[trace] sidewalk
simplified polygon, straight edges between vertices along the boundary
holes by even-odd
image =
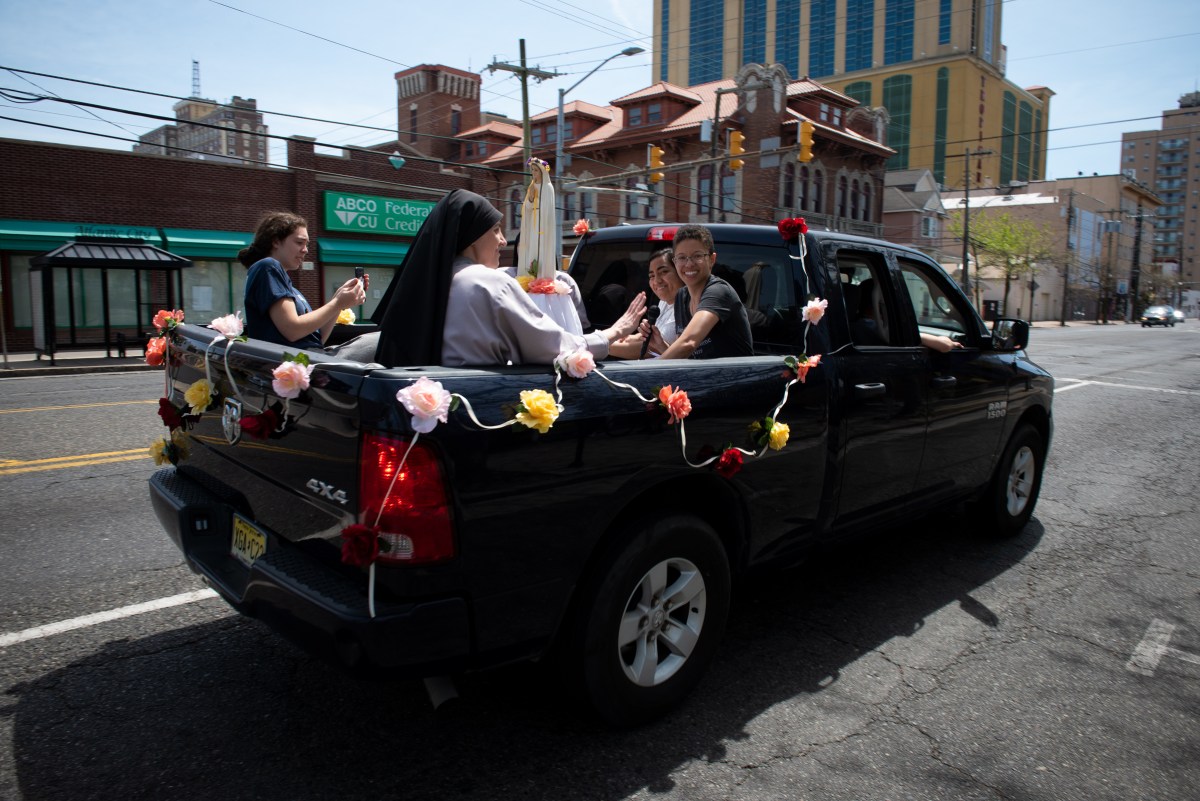
[[[34,352],[12,353],[7,354],[7,362],[0,358],[0,378],[65,375],[85,373],[162,370],[162,366],[152,367],[146,364],[139,347],[127,349],[125,357],[117,357],[115,347],[112,358],[107,357],[105,349],[69,350],[56,352],[53,366],[47,356],[38,361]]]

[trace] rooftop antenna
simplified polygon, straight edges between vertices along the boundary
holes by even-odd
[[[198,61],[194,60],[192,62],[192,97],[197,98],[201,97],[200,80],[200,66]]]

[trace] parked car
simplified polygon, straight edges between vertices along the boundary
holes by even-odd
[[[1180,323],[1184,322],[1185,318],[1183,311],[1176,308],[1173,312],[1173,317],[1174,323]]]
[[[1174,326],[1176,321],[1174,309],[1170,306],[1166,305],[1156,305],[1146,308],[1140,318],[1141,326],[1145,327],[1157,325],[1168,326]]]

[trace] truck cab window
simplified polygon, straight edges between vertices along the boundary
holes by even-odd
[[[897,258],[901,273],[919,330],[925,333],[947,336],[954,340],[965,343],[970,328],[967,321],[970,317],[968,311],[964,308],[961,296],[946,284],[946,279],[927,266],[911,259]]]
[[[881,254],[846,250],[840,250],[836,256],[852,343],[862,347],[895,345],[893,327],[889,324],[893,317],[884,288],[888,279],[886,265]]]

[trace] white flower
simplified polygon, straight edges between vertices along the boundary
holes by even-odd
[[[451,394],[446,391],[440,383],[422,376],[409,386],[397,392],[396,397],[412,416],[412,426],[415,432],[424,433],[431,432],[438,422],[446,422],[451,401]]]
[[[241,316],[240,310],[235,314],[226,315],[213,319],[207,327],[211,328],[216,330],[228,339],[235,339],[243,334],[244,326]]]
[[[287,361],[274,368],[272,385],[274,390],[279,397],[287,399],[297,398],[301,392],[309,387],[311,373],[314,367],[296,362]]]
[[[595,361],[592,353],[586,349],[578,349],[574,351],[560,353],[554,364],[567,373],[572,377],[581,379],[595,369]]]

